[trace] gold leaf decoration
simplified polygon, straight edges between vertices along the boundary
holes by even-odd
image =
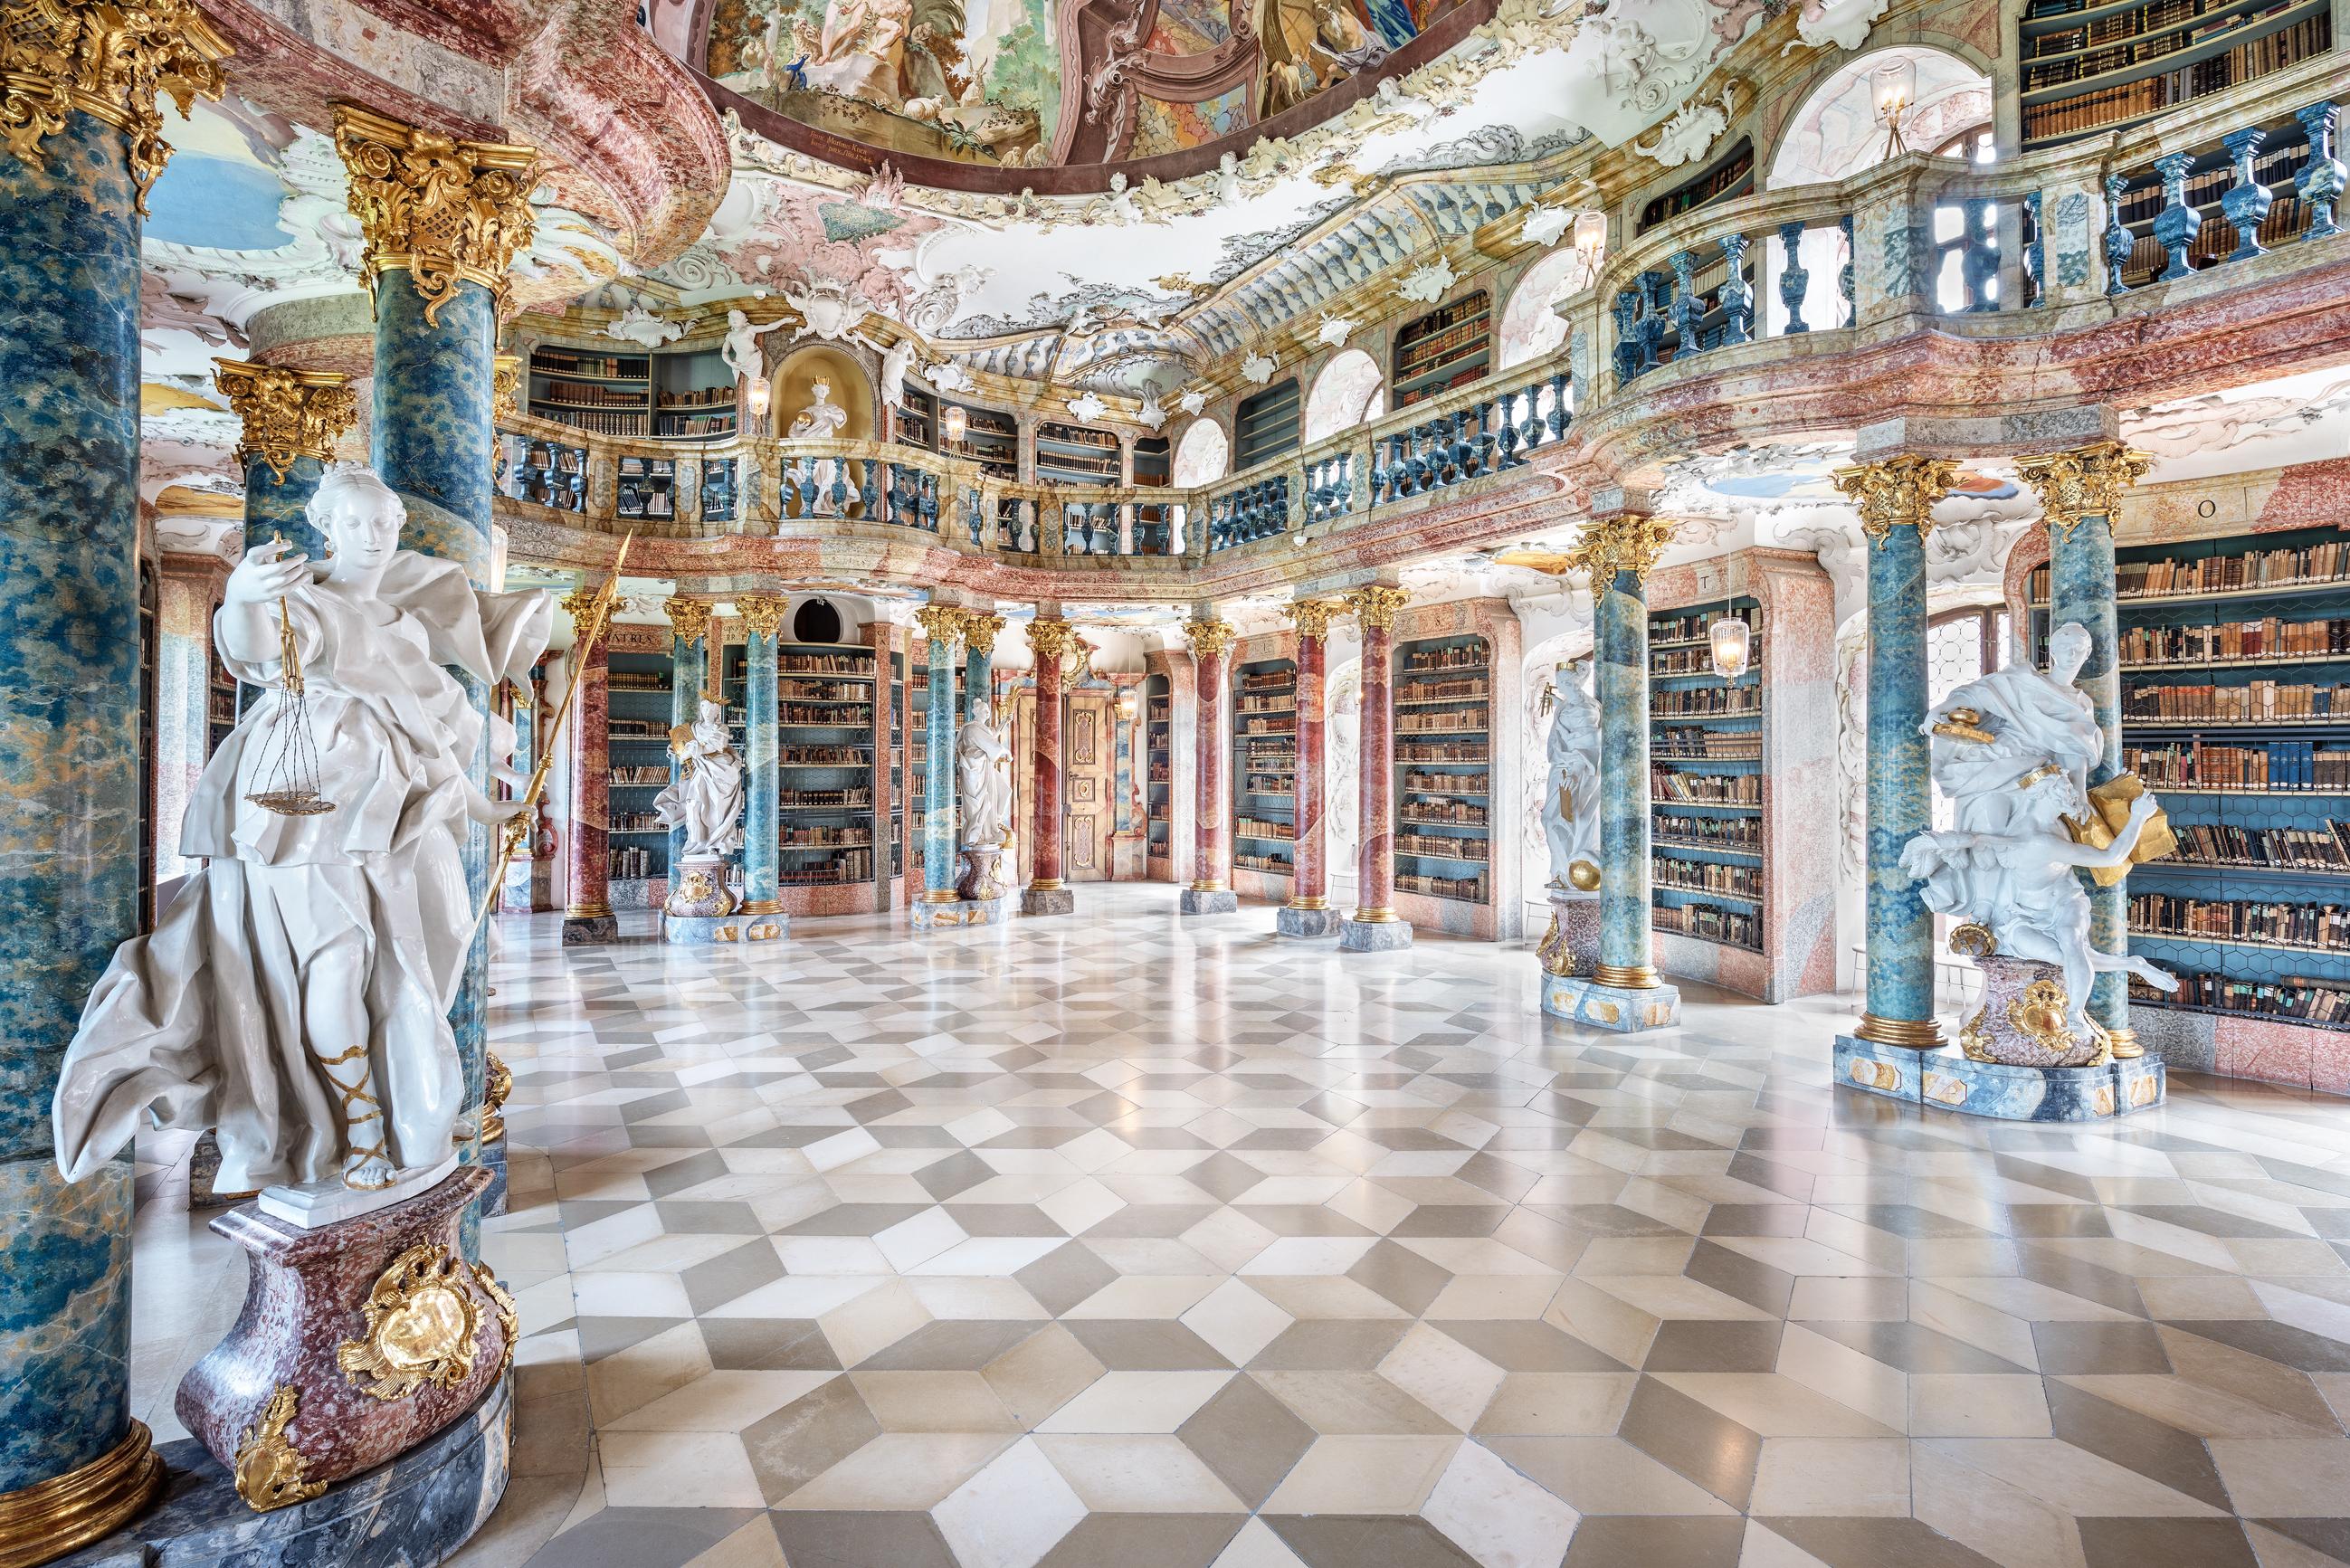
[[[339,1367],[373,1397],[385,1400],[405,1397],[420,1386],[457,1386],[471,1373],[477,1350],[478,1308],[459,1271],[461,1262],[446,1248],[434,1242],[419,1242],[400,1253],[378,1279],[362,1308],[367,1321],[361,1338],[342,1343],[336,1355]]]

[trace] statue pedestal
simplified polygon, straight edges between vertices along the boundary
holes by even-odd
[[[1014,911],[1015,898],[1007,890],[991,899],[957,899],[932,903],[919,894],[910,907],[912,930],[919,932],[957,928],[1004,925]]]
[[[1553,911],[1551,925],[1539,944],[1537,954],[1546,973],[1556,976],[1592,975],[1598,961],[1600,922],[1599,901],[1596,894],[1553,890],[1548,894]]]
[[[1413,940],[1413,927],[1399,918],[1372,921],[1349,917],[1339,925],[1339,951],[1354,952],[1391,951],[1410,948]]]
[[[782,940],[788,929],[788,919],[782,914],[751,915],[739,911],[726,916],[679,916],[664,912],[662,919],[663,940],[681,945],[717,945]]]
[[[2048,962],[1991,953],[1977,960],[1984,983],[1984,1005],[1965,1023],[1959,1044],[1965,1056],[1978,1062],[2025,1068],[2089,1067],[2111,1059],[2109,1036],[2092,1019],[2085,1039],[2067,1026],[2069,1002],[2058,966]]]
[[[588,916],[566,914],[561,931],[561,946],[608,945],[619,940],[618,918],[608,910],[603,914]]]
[[[1003,898],[1010,890],[1002,878],[1000,866],[1003,851],[1001,846],[965,845],[959,849],[959,870],[955,889],[958,898],[963,901],[983,903]]]
[[[1284,938],[1305,939],[1323,939],[1339,934],[1344,919],[1342,911],[1329,908],[1302,908],[1293,904],[1285,906],[1276,911],[1275,933]]]
[[[257,1512],[309,1501],[334,1482],[385,1464],[463,1420],[506,1377],[519,1329],[513,1303],[486,1269],[463,1261],[458,1231],[468,1207],[490,1183],[490,1172],[466,1166],[416,1198],[307,1231],[244,1205],[213,1219],[211,1227],[249,1253],[248,1297],[234,1328],[186,1375],[178,1390],[174,1410],[192,1436],[234,1476],[237,1491]]]
[[[1921,1052],[1841,1034],[1835,1037],[1832,1062],[1837,1085],[1908,1104],[2003,1119],[2039,1122],[2095,1122],[2156,1107],[2163,1105],[2168,1088],[2164,1063],[2154,1055],[2078,1067],[2031,1067],[1972,1060],[1952,1044]]]
[[[459,1168],[453,1153],[437,1166],[401,1172],[390,1186],[372,1190],[349,1189],[338,1178],[295,1186],[273,1186],[261,1190],[257,1208],[269,1219],[309,1230],[353,1219],[405,1201],[442,1183]]]
[[[1680,1021],[1680,999],[1677,987],[1631,988],[1604,985],[1586,977],[1544,973],[1541,1007],[1544,1014],[1591,1027],[1623,1033],[1677,1026]]]

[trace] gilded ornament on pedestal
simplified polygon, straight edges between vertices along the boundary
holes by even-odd
[[[323,463],[333,460],[335,442],[354,425],[357,415],[356,397],[343,374],[325,371],[297,371],[245,361],[215,359],[214,382],[242,422],[242,437],[235,454],[240,462],[258,455],[283,484],[297,457],[309,456]]]
[[[498,1376],[503,1376],[512,1366],[517,1349],[519,1323],[516,1303],[487,1266],[479,1262],[470,1264],[476,1282],[492,1303],[497,1317],[504,1342],[504,1347]]]
[[[12,151],[26,162],[41,162],[43,139],[64,131],[68,112],[78,110],[128,133],[130,171],[136,188],[135,211],[147,216],[147,197],[172,150],[162,139],[158,96],[168,96],[184,118],[197,97],[218,101],[225,86],[219,62],[234,52],[191,0],[124,0],[102,5],[88,0],[0,0],[0,130]]]
[[[479,1310],[471,1293],[463,1288],[460,1260],[438,1242],[420,1242],[402,1252],[380,1276],[362,1307],[367,1321],[361,1336],[338,1346],[338,1366],[371,1397],[384,1400],[404,1397],[421,1385],[455,1387],[471,1373],[477,1350]]]
[[[255,1511],[263,1512],[309,1501],[324,1493],[326,1483],[307,1480],[307,1461],[285,1433],[296,1414],[297,1392],[291,1385],[280,1385],[274,1392],[257,1425],[240,1435],[234,1454],[234,1482],[238,1494]]]
[[[480,1126],[481,1141],[485,1144],[501,1141],[507,1132],[501,1110],[513,1090],[513,1075],[497,1053],[490,1050],[485,1054],[485,1085]],[[527,826],[527,818],[517,817],[515,822]]]
[[[1382,585],[1371,585],[1355,590],[1347,596],[1345,602],[1363,630],[1391,630],[1398,612],[1409,602],[1409,594],[1403,588]]]
[[[1212,619],[1194,619],[1184,624],[1183,635],[1195,659],[1202,661],[1220,659],[1229,652],[1237,639],[1236,629],[1229,623]]]
[[[1586,524],[1575,545],[1566,557],[1567,568],[1586,572],[1595,593],[1612,585],[1618,574],[1628,571],[1643,585],[1672,539],[1677,525],[1669,519],[1628,513]]]
[[[1328,628],[1333,620],[1346,614],[1348,607],[1344,599],[1308,599],[1293,602],[1285,607],[1301,639],[1326,640]]]
[[[2039,494],[2046,521],[2065,536],[2086,516],[2103,516],[2112,521],[2117,512],[2121,493],[2141,478],[2152,467],[2152,457],[2115,440],[2019,461],[2017,474]]]
[[[426,305],[426,320],[437,326],[440,311],[463,281],[475,282],[502,301],[514,256],[532,242],[536,222],[527,200],[538,170],[537,152],[528,146],[458,140],[346,104],[335,109],[335,141],[349,176],[349,207],[365,237],[362,277],[372,294],[384,272],[405,269]]]
[[[1997,946],[1995,936],[1988,927],[1977,921],[1969,920],[1953,928],[1948,941],[1949,950],[1955,954],[1979,958],[1995,953]]]
[[[1880,546],[1895,526],[1913,526],[1923,540],[1932,530],[1931,509],[1955,485],[1958,464],[1953,459],[1905,455],[1835,471],[1831,478],[1838,490],[1856,504],[1864,534]]]

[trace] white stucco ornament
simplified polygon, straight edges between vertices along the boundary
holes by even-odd
[[[856,286],[812,275],[801,287],[781,289],[782,296],[803,318],[793,335],[793,342],[810,335],[829,342],[854,338],[857,327],[872,305]]]
[[[606,336],[623,341],[635,343],[648,349],[660,347],[681,336],[684,329],[682,324],[668,322],[646,309],[641,302],[630,302],[619,318],[603,327]]]
[[[1546,247],[1555,246],[1571,226],[1575,215],[1573,210],[1565,206],[1537,205],[1528,212],[1521,225],[1522,235],[1528,243]]]
[[[1440,255],[1432,261],[1423,264],[1406,275],[1399,286],[1399,291],[1405,299],[1431,305],[1439,302],[1458,279],[1447,258]]]
[[[1188,415],[1196,416],[1202,412],[1208,400],[1207,395],[1202,389],[1191,389],[1184,391],[1178,396],[1177,403],[1181,411]]]
[[[1253,350],[1243,359],[1241,369],[1242,376],[1253,385],[1263,386],[1270,380],[1277,367],[1274,359],[1260,350]]]
[[[1713,141],[1726,130],[1734,112],[1735,86],[1726,86],[1717,100],[1695,101],[1684,106],[1658,130],[1651,142],[1634,142],[1633,151],[1655,160],[1661,167],[1673,168],[1701,159]]]
[[[941,392],[970,392],[975,384],[966,368],[955,361],[941,360],[927,367],[923,373],[933,388]]]
[[[1355,317],[1325,311],[1316,331],[1316,341],[1333,348],[1343,347],[1358,323]]]
[[[1169,417],[1168,410],[1159,401],[1158,386],[1154,383],[1145,382],[1143,389],[1143,396],[1137,418],[1141,424],[1155,431],[1162,429]]]
[[[1782,49],[1783,56],[1799,47],[1822,47],[1831,45],[1848,52],[1861,49],[1873,25],[1889,7],[1890,0],[1805,0],[1799,11],[1796,39]]]
[[[1099,420],[1107,410],[1107,406],[1100,397],[1091,390],[1087,390],[1067,400],[1066,406],[1069,411],[1084,422],[1090,423]]]

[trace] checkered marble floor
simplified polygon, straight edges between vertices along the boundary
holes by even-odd
[[[2090,1130],[1988,1124],[1829,1088],[1834,1002],[1772,1008],[1691,993],[1684,1030],[1627,1041],[1544,1022],[1529,953],[1429,939],[1405,954],[1351,956],[1274,940],[1267,910],[1183,922],[1170,888],[1085,888],[1078,916],[917,941],[880,918],[804,922],[773,949],[558,948],[553,920],[508,921],[491,1027],[517,1083],[510,1111],[513,1209],[484,1242],[525,1314],[522,1424],[513,1490],[464,1568],[2296,1568],[2350,1560],[2350,1103],[2182,1077],[2162,1114]]]

